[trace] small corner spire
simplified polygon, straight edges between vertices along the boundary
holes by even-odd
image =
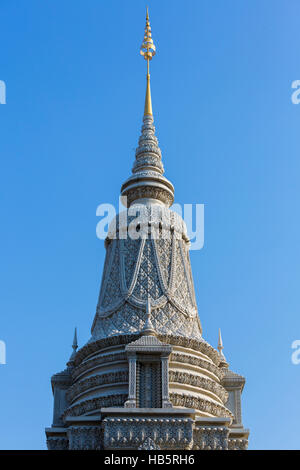
[[[75,353],[78,347],[77,336],[77,328],[75,327],[73,342],[72,347],[74,351]]]
[[[74,335],[73,340],[72,348],[73,350],[69,360],[67,363],[68,368],[69,367],[73,367],[77,349],[78,348],[77,335],[77,328],[75,327]]]
[[[224,355],[223,350],[224,349],[222,337],[221,333],[221,329],[219,327],[218,342],[218,346],[217,348],[219,352],[221,359],[221,363],[220,361],[219,367],[227,369],[229,366],[229,365]]]
[[[224,349],[223,344],[221,333],[221,329],[219,327],[218,342],[218,350],[220,354],[220,355],[224,356],[223,352],[221,351]]]
[[[149,336],[155,336],[156,334],[156,333],[153,326],[151,322],[151,299],[149,295],[148,298],[146,306],[146,313],[147,317],[143,328],[141,332],[142,335]]]
[[[156,48],[153,42],[150,23],[148,10],[147,6],[146,15],[146,24],[145,28],[144,39],[140,49],[140,53],[144,58],[147,62],[147,79],[146,92],[144,112],[144,116],[153,116],[152,109],[151,91],[150,86],[150,72],[149,63],[152,59],[156,53]]]

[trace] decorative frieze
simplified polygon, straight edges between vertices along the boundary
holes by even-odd
[[[219,397],[225,405],[228,398],[228,392],[218,383],[212,380],[211,379],[185,372],[169,370],[169,381],[189,385],[211,391],[213,393]]]
[[[126,345],[139,338],[140,337],[137,333],[124,334],[103,338],[95,341],[91,341],[77,351],[75,361],[76,366],[81,364],[85,358],[91,355],[111,346],[122,345]],[[158,337],[161,342],[168,344],[180,346],[200,352],[209,357],[217,367],[219,365],[221,360],[218,351],[215,349],[205,341],[203,339],[199,340],[187,337],[168,334],[158,334]]]
[[[80,416],[84,414],[95,410],[99,410],[103,407],[108,407],[123,406],[127,398],[127,394],[114,394],[116,395],[103,396],[83,401],[76,405],[69,407],[64,414],[64,418],[68,416]]]
[[[221,417],[229,417],[233,419],[232,413],[224,406],[215,403],[206,399],[195,396],[183,394],[174,393],[170,392],[170,400],[174,406],[182,407],[191,408],[202,411],[212,416]]]
[[[68,428],[69,450],[102,450],[103,448],[102,435],[102,431],[101,426],[72,426]]]
[[[98,353],[102,350],[114,346],[125,345],[135,340],[139,337],[136,333],[127,334],[107,337],[100,340],[93,341],[91,340],[87,343],[81,348],[77,351],[75,361],[75,366],[81,365],[85,359],[89,356],[93,354]]]
[[[178,362],[188,364],[202,368],[211,372],[218,377],[219,380],[222,380],[224,373],[221,369],[214,364],[198,357],[185,354],[181,354],[179,353],[173,352],[170,357],[170,362]]]
[[[56,437],[48,436],[47,441],[47,446],[48,450],[68,450],[69,448],[69,442],[67,438],[63,437]]]
[[[228,440],[229,428],[222,426],[212,427],[205,426],[201,427],[195,427],[193,435],[193,449],[198,450],[228,450]]]
[[[165,203],[168,207],[172,205],[173,201],[173,197],[169,189],[161,189],[157,187],[147,186],[142,186],[138,187],[133,188],[135,189],[128,190],[121,195],[127,196],[128,206],[132,205],[135,200],[145,198],[149,198],[153,199],[160,200]]]
[[[160,450],[160,447],[156,444],[155,443],[150,437],[146,438],[144,442],[138,447],[138,450]]]
[[[231,450],[247,450],[248,448],[248,439],[242,438],[235,439],[233,438],[229,438],[228,441],[228,449]]]
[[[126,361],[127,363],[127,357],[124,351],[123,353],[119,353],[100,355],[94,358],[84,362],[79,365],[72,371],[72,375],[73,381],[75,381],[77,377],[87,371],[103,364],[107,364],[113,362]]]
[[[118,383],[127,384],[128,382],[128,373],[127,369],[122,371],[112,372],[92,376],[79,382],[76,382],[73,386],[68,389],[67,396],[70,403],[80,394],[86,391],[102,385],[114,384]]]
[[[193,442],[193,419],[187,418],[129,417],[108,417],[103,420],[104,444],[105,449],[137,449],[145,443],[148,439],[162,450],[167,449],[191,449]]]
[[[202,339],[200,340],[186,336],[176,336],[171,334],[169,335],[158,335],[158,337],[161,341],[169,344],[183,347],[197,351],[202,353],[210,358],[217,367],[220,363],[220,356],[217,350],[215,349],[204,340]]]

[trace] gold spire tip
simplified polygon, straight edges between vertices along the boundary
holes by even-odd
[[[144,115],[152,115],[152,104],[151,99],[150,80],[149,61],[153,58],[156,53],[156,48],[153,42],[150,23],[148,10],[147,6],[146,13],[146,24],[145,28],[144,39],[140,49],[140,53],[144,58],[147,62],[147,80],[146,95],[145,102]]]
[[[144,58],[144,59],[148,61],[152,59],[156,53],[156,48],[153,42],[152,37],[151,29],[148,11],[148,7],[147,6],[146,20],[146,24],[145,28],[144,39],[140,49],[140,53]]]

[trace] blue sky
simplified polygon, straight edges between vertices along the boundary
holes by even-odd
[[[191,252],[192,265],[199,312],[206,340],[216,347],[218,327],[222,329],[226,356],[233,370],[244,375],[247,380],[243,396],[243,424],[251,430],[250,449],[299,449],[299,401],[300,367],[291,363],[291,342],[300,338],[299,293],[300,258],[299,251],[299,135],[300,107],[291,103],[291,82],[300,78],[299,55],[299,29],[300,5],[297,0],[186,0],[149,0],[152,30],[158,52],[151,65],[154,116],[167,176],[175,186],[176,203],[205,203],[205,244],[203,250]],[[142,120],[145,85],[145,64],[139,54],[144,28],[146,2],[139,0],[122,1],[80,0],[3,0],[0,7],[1,29],[0,79],[7,83],[7,105],[0,105],[1,140],[0,197],[1,224],[0,239],[0,338],[7,344],[7,365],[0,365],[0,449],[45,449],[44,427],[51,424],[53,403],[50,380],[52,374],[63,369],[71,351],[73,331],[77,325],[80,347],[88,340],[97,300],[104,258],[103,242],[96,238],[96,207],[103,202],[117,204],[121,184],[130,174]]]

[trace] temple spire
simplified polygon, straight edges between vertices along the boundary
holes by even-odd
[[[150,85],[150,70],[149,63],[152,59],[156,53],[156,48],[153,42],[152,37],[150,24],[149,17],[148,8],[147,6],[146,18],[146,22],[144,38],[143,42],[140,49],[140,53],[144,58],[147,62],[147,76],[146,92],[144,112],[144,116],[150,115],[151,116],[153,115],[152,110],[151,92]]]
[[[155,200],[160,204],[162,203],[168,207],[172,205],[174,201],[174,188],[171,182],[163,176],[164,170],[161,157],[161,153],[156,136],[152,111],[151,93],[150,88],[150,77],[149,64],[156,52],[156,49],[152,39],[148,10],[147,9],[144,39],[140,49],[140,53],[147,62],[147,73],[146,77],[147,81],[144,114],[143,119],[142,132],[135,155],[135,161],[132,170],[132,174],[123,184],[121,188],[121,194],[123,197],[123,204],[128,207],[137,201],[142,201],[145,203]]]

